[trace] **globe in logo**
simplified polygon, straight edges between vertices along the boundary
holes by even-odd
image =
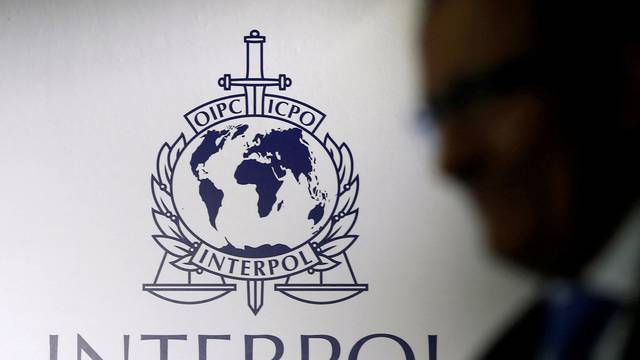
[[[331,157],[319,140],[305,129],[283,121],[262,117],[246,117],[219,123],[205,130],[188,144],[178,159],[173,176],[173,189],[176,208],[189,230],[202,240],[224,252],[242,257],[262,257],[283,254],[313,238],[328,222],[336,204],[338,189],[338,180],[335,166]]]

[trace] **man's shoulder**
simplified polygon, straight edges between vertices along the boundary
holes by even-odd
[[[483,360],[506,359],[513,359],[532,360],[536,359],[542,339],[544,334],[546,303],[542,298],[537,298],[505,329],[496,338],[481,354],[478,358]],[[630,320],[630,326],[629,331],[626,335],[622,350],[620,354],[621,358],[627,360],[636,359],[640,359],[640,304],[636,303],[626,313]]]

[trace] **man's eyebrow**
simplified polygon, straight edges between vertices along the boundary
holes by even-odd
[[[427,105],[432,115],[437,118],[453,110],[458,109],[491,96],[499,95],[516,90],[521,87],[532,86],[541,82],[543,77],[537,57],[527,54],[509,60],[502,63],[454,80],[446,89],[427,98]]]

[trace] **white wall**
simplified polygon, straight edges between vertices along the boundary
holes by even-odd
[[[60,334],[62,360],[75,358],[75,333],[81,333],[107,359],[121,359],[121,334],[132,334],[132,359],[157,358],[157,346],[136,340],[141,333],[232,334],[234,343],[220,346],[219,359],[240,359],[241,335],[265,332],[281,336],[287,345],[286,359],[296,359],[300,333],[329,333],[341,339],[345,352],[359,337],[379,331],[397,334],[413,344],[420,359],[425,359],[426,334],[439,334],[441,359],[465,359],[487,339],[532,291],[531,280],[491,262],[482,250],[481,229],[462,193],[441,179],[433,163],[435,149],[415,121],[417,80],[414,65],[419,6],[412,1],[199,1],[152,2],[109,1],[5,2],[0,3],[0,244],[0,354],[7,359],[48,359],[48,334]],[[369,283],[372,291],[345,303],[321,308],[295,302],[268,292],[265,307],[257,318],[248,311],[242,293],[194,308],[165,303],[140,291],[140,284],[151,280],[162,251],[149,239],[155,228],[149,210],[152,200],[148,185],[158,146],[189,130],[181,114],[206,101],[226,94],[215,83],[222,73],[242,74],[244,68],[242,36],[255,27],[267,35],[265,71],[270,74],[287,73],[295,83],[286,95],[311,103],[328,114],[323,127],[351,146],[362,182],[359,204],[362,213],[356,228],[361,237],[350,256],[360,278]],[[171,347],[172,359],[194,359],[197,346],[195,340]],[[388,359],[397,356],[394,347],[373,347],[361,358]]]

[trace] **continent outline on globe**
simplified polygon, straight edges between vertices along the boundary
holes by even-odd
[[[223,126],[236,120],[250,119],[255,116],[249,115],[243,115],[230,117],[212,124],[202,129],[185,144],[185,150],[201,137],[206,137],[208,133],[214,134],[219,133],[222,138],[215,138],[211,140],[220,140],[215,146],[215,150],[210,152],[214,155],[223,150],[227,141],[238,138],[246,132],[246,127],[239,128],[240,132],[226,132],[231,125],[226,128]],[[287,131],[297,130],[299,135],[306,134],[307,137],[314,140],[320,147],[324,153],[331,161],[334,178],[337,184],[340,180],[337,167],[340,164],[336,164],[328,150],[323,146],[323,141],[310,131],[290,121],[276,117],[262,117],[282,122],[290,127]],[[328,215],[323,217],[321,224],[317,219],[311,219],[317,226],[315,231],[308,238],[297,240],[298,245],[286,249],[286,251],[295,250],[317,237],[326,226],[330,225],[331,217],[338,205],[337,201],[333,201],[330,208],[326,209],[322,211]],[[248,249],[248,254],[233,246],[220,246],[217,248],[232,255],[243,257],[256,257],[280,255],[279,251],[272,252],[264,248],[265,247]],[[186,230],[203,242],[210,243],[207,238],[202,236],[192,229],[186,220],[183,225]],[[199,159],[190,161],[194,175],[198,167],[204,162],[202,158],[194,152],[193,156]],[[180,207],[173,197],[173,205],[176,210],[178,217],[184,221],[184,217],[180,216]],[[297,178],[304,175],[308,178],[318,174],[305,174],[301,171],[293,175]],[[336,199],[341,195],[337,185],[333,195]],[[205,178],[204,186],[216,186],[212,182]],[[308,211],[309,216],[315,209],[315,208]],[[244,161],[254,161],[256,160],[248,158]],[[274,202],[271,206],[275,207],[279,205]],[[310,161],[314,163],[318,160],[314,158]],[[211,154],[207,153],[206,158],[210,158]],[[258,200],[258,211],[260,211],[260,204]],[[277,127],[270,130],[279,131]],[[179,156],[182,157],[184,153],[184,149]],[[212,220],[211,224],[212,226],[216,223]],[[328,198],[328,193],[323,195]]]

